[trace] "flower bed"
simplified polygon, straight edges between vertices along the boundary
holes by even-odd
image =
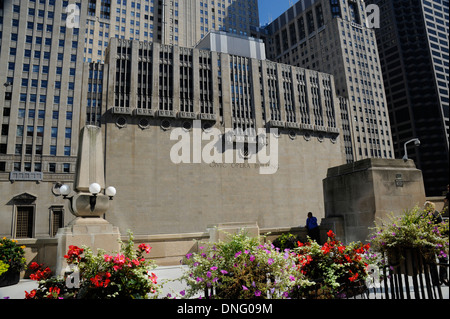
[[[259,237],[251,238],[242,233],[232,236],[230,242],[221,242],[213,244],[208,247],[200,247],[200,252],[187,255],[184,261],[188,266],[188,270],[182,278],[189,285],[184,297],[189,298],[208,290],[207,297],[221,299],[251,299],[274,298],[288,298],[294,287],[311,285],[298,270],[295,260],[295,254],[288,250],[282,251],[274,247],[271,243],[261,244]]]
[[[297,254],[299,271],[303,274],[308,281],[315,282],[313,286],[300,287],[293,296],[297,298],[314,298],[323,299],[349,297],[349,294],[360,293],[365,290],[365,281],[367,277],[367,265],[365,256],[370,247],[369,243],[365,245],[359,242],[353,242],[345,246],[335,238],[335,234],[330,230],[327,234],[328,238],[327,242],[322,246],[313,240],[309,240],[305,243],[298,242],[298,248],[294,250]]]
[[[74,272],[65,278],[49,277],[49,269],[37,264],[35,266],[36,272],[31,279],[40,280],[38,288],[26,294],[26,299],[111,299],[115,298],[128,299],[145,299],[157,296],[159,288],[156,275],[150,271],[155,267],[154,262],[144,259],[144,253],[149,253],[152,248],[145,244],[138,245],[138,250],[134,250],[133,234],[129,233],[130,239],[126,244],[121,243],[121,251],[111,256],[100,250],[95,256],[89,247],[70,246],[68,252],[65,256],[67,263],[73,267]]]

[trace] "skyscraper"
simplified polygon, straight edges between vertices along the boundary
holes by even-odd
[[[371,0],[380,7],[380,28],[376,30],[379,53],[386,90],[386,94],[392,129],[395,153],[400,159],[403,155],[405,142],[413,138],[419,138],[421,142],[420,148],[410,144],[407,149],[408,157],[414,159],[417,165],[423,172],[425,187],[428,196],[441,195],[448,183],[449,171],[449,86],[449,2],[439,0],[429,1],[415,0],[385,1]]]
[[[0,52],[0,83],[1,110],[0,119],[2,124],[0,147],[0,172],[11,172],[11,174],[1,173],[1,179],[12,180],[30,179],[38,181],[49,179],[52,173],[73,173],[78,142],[80,101],[81,77],[82,73],[84,32],[77,28],[67,28],[66,23],[68,1],[29,0],[1,1],[0,14],[1,47]],[[86,10],[86,2],[75,2],[79,7]],[[85,23],[85,16],[80,15],[80,24]],[[37,174],[21,174],[24,172],[33,172]]]
[[[211,30],[224,31],[240,35],[250,35],[251,27],[259,26],[258,4],[256,0],[182,0],[144,0],[140,1],[122,0],[89,0],[88,5],[85,32],[86,30],[85,59],[89,62],[100,62],[104,60],[105,49],[110,37],[125,39],[162,43],[187,47],[192,47]]]
[[[364,1],[358,0],[343,1],[339,0],[307,0],[299,1],[265,28],[264,35],[267,40],[267,57],[275,61],[308,68],[335,75],[336,94],[348,98],[348,105],[341,103],[341,115],[343,122],[343,137],[347,161],[350,162],[369,157],[394,158],[387,105],[385,96],[384,87],[374,30],[366,26],[366,10]]]

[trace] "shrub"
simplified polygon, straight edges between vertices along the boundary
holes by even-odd
[[[26,267],[25,250],[24,252],[25,246],[19,246],[17,240],[10,239],[3,237],[0,241],[0,259],[3,263],[8,265],[10,271],[23,271]]]
[[[121,241],[121,249],[117,254],[109,255],[100,249],[95,256],[89,247],[83,246],[83,248],[75,246],[70,246],[67,255],[64,256],[68,264],[73,266],[75,270],[75,274],[79,275],[80,280],[79,285],[66,285],[67,278],[50,278],[40,281],[38,289],[26,294],[26,299],[36,299],[51,298],[70,299],[74,298],[83,299],[111,299],[115,298],[128,299],[146,299],[150,297],[156,297],[160,289],[157,283],[157,276],[150,271],[155,267],[153,261],[149,261],[144,258],[144,253],[149,253],[152,248],[145,244],[139,245],[137,250],[134,250],[133,235],[129,233],[130,238],[126,244]]]
[[[328,237],[327,242],[322,246],[310,239],[305,243],[298,242],[298,248],[296,249],[298,262],[298,268],[308,281],[313,282],[314,286],[301,287],[297,292],[296,298],[337,298],[350,291],[354,288],[363,287],[367,276],[367,264],[364,257],[370,247],[369,243],[365,245],[359,242],[352,242],[346,246],[336,239],[334,234],[331,230],[327,233]]]
[[[294,287],[308,285],[308,281],[304,280],[303,275],[297,270],[294,255],[288,250],[282,252],[270,243],[260,244],[261,237],[248,237],[245,233],[241,233],[231,236],[230,241],[212,244],[208,247],[200,247],[200,252],[186,255],[184,262],[188,265],[188,270],[182,278],[187,282],[188,286],[185,297],[188,298],[203,293],[205,289],[214,288],[215,292],[210,298],[225,299],[250,299],[273,298],[287,298]]]

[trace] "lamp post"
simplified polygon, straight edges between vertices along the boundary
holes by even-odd
[[[408,141],[404,144],[404,153],[403,160],[406,162],[408,160],[407,149],[407,144],[414,142],[415,146],[420,146],[420,144],[421,144],[419,139],[417,138],[413,138],[415,139],[412,139]]]
[[[55,195],[62,195],[64,199],[68,199],[70,203],[69,207],[71,212],[76,216],[85,217],[95,217],[100,216],[106,211],[104,205],[109,206],[105,202],[106,196],[111,201],[116,194],[116,190],[115,187],[111,186],[105,189],[105,195],[101,194],[101,188],[100,184],[96,183],[91,183],[89,186],[89,193],[82,193],[78,192],[71,196],[69,196],[72,192],[70,186],[66,184],[59,184]],[[101,207],[98,207],[97,202],[98,199],[101,200]],[[89,205],[89,211],[86,210],[86,203],[90,204]]]

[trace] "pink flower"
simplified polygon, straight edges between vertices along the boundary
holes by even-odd
[[[243,290],[246,291],[249,289],[244,285],[242,285]]]
[[[255,292],[255,296],[258,296],[256,297],[261,296],[261,291],[257,290]]]
[[[268,264],[271,265],[273,264],[274,260],[271,258],[268,259]]]
[[[157,284],[157,279],[158,277],[153,273],[152,272],[150,278],[153,283],[156,284]]]
[[[256,257],[252,255],[250,257],[250,261],[254,261]]]
[[[104,256],[104,260],[105,262],[109,262],[113,260],[113,256],[110,256],[106,254]]]
[[[144,251],[148,254],[149,254],[151,249],[153,248],[148,245],[144,243],[141,244],[137,247],[142,251]]]

